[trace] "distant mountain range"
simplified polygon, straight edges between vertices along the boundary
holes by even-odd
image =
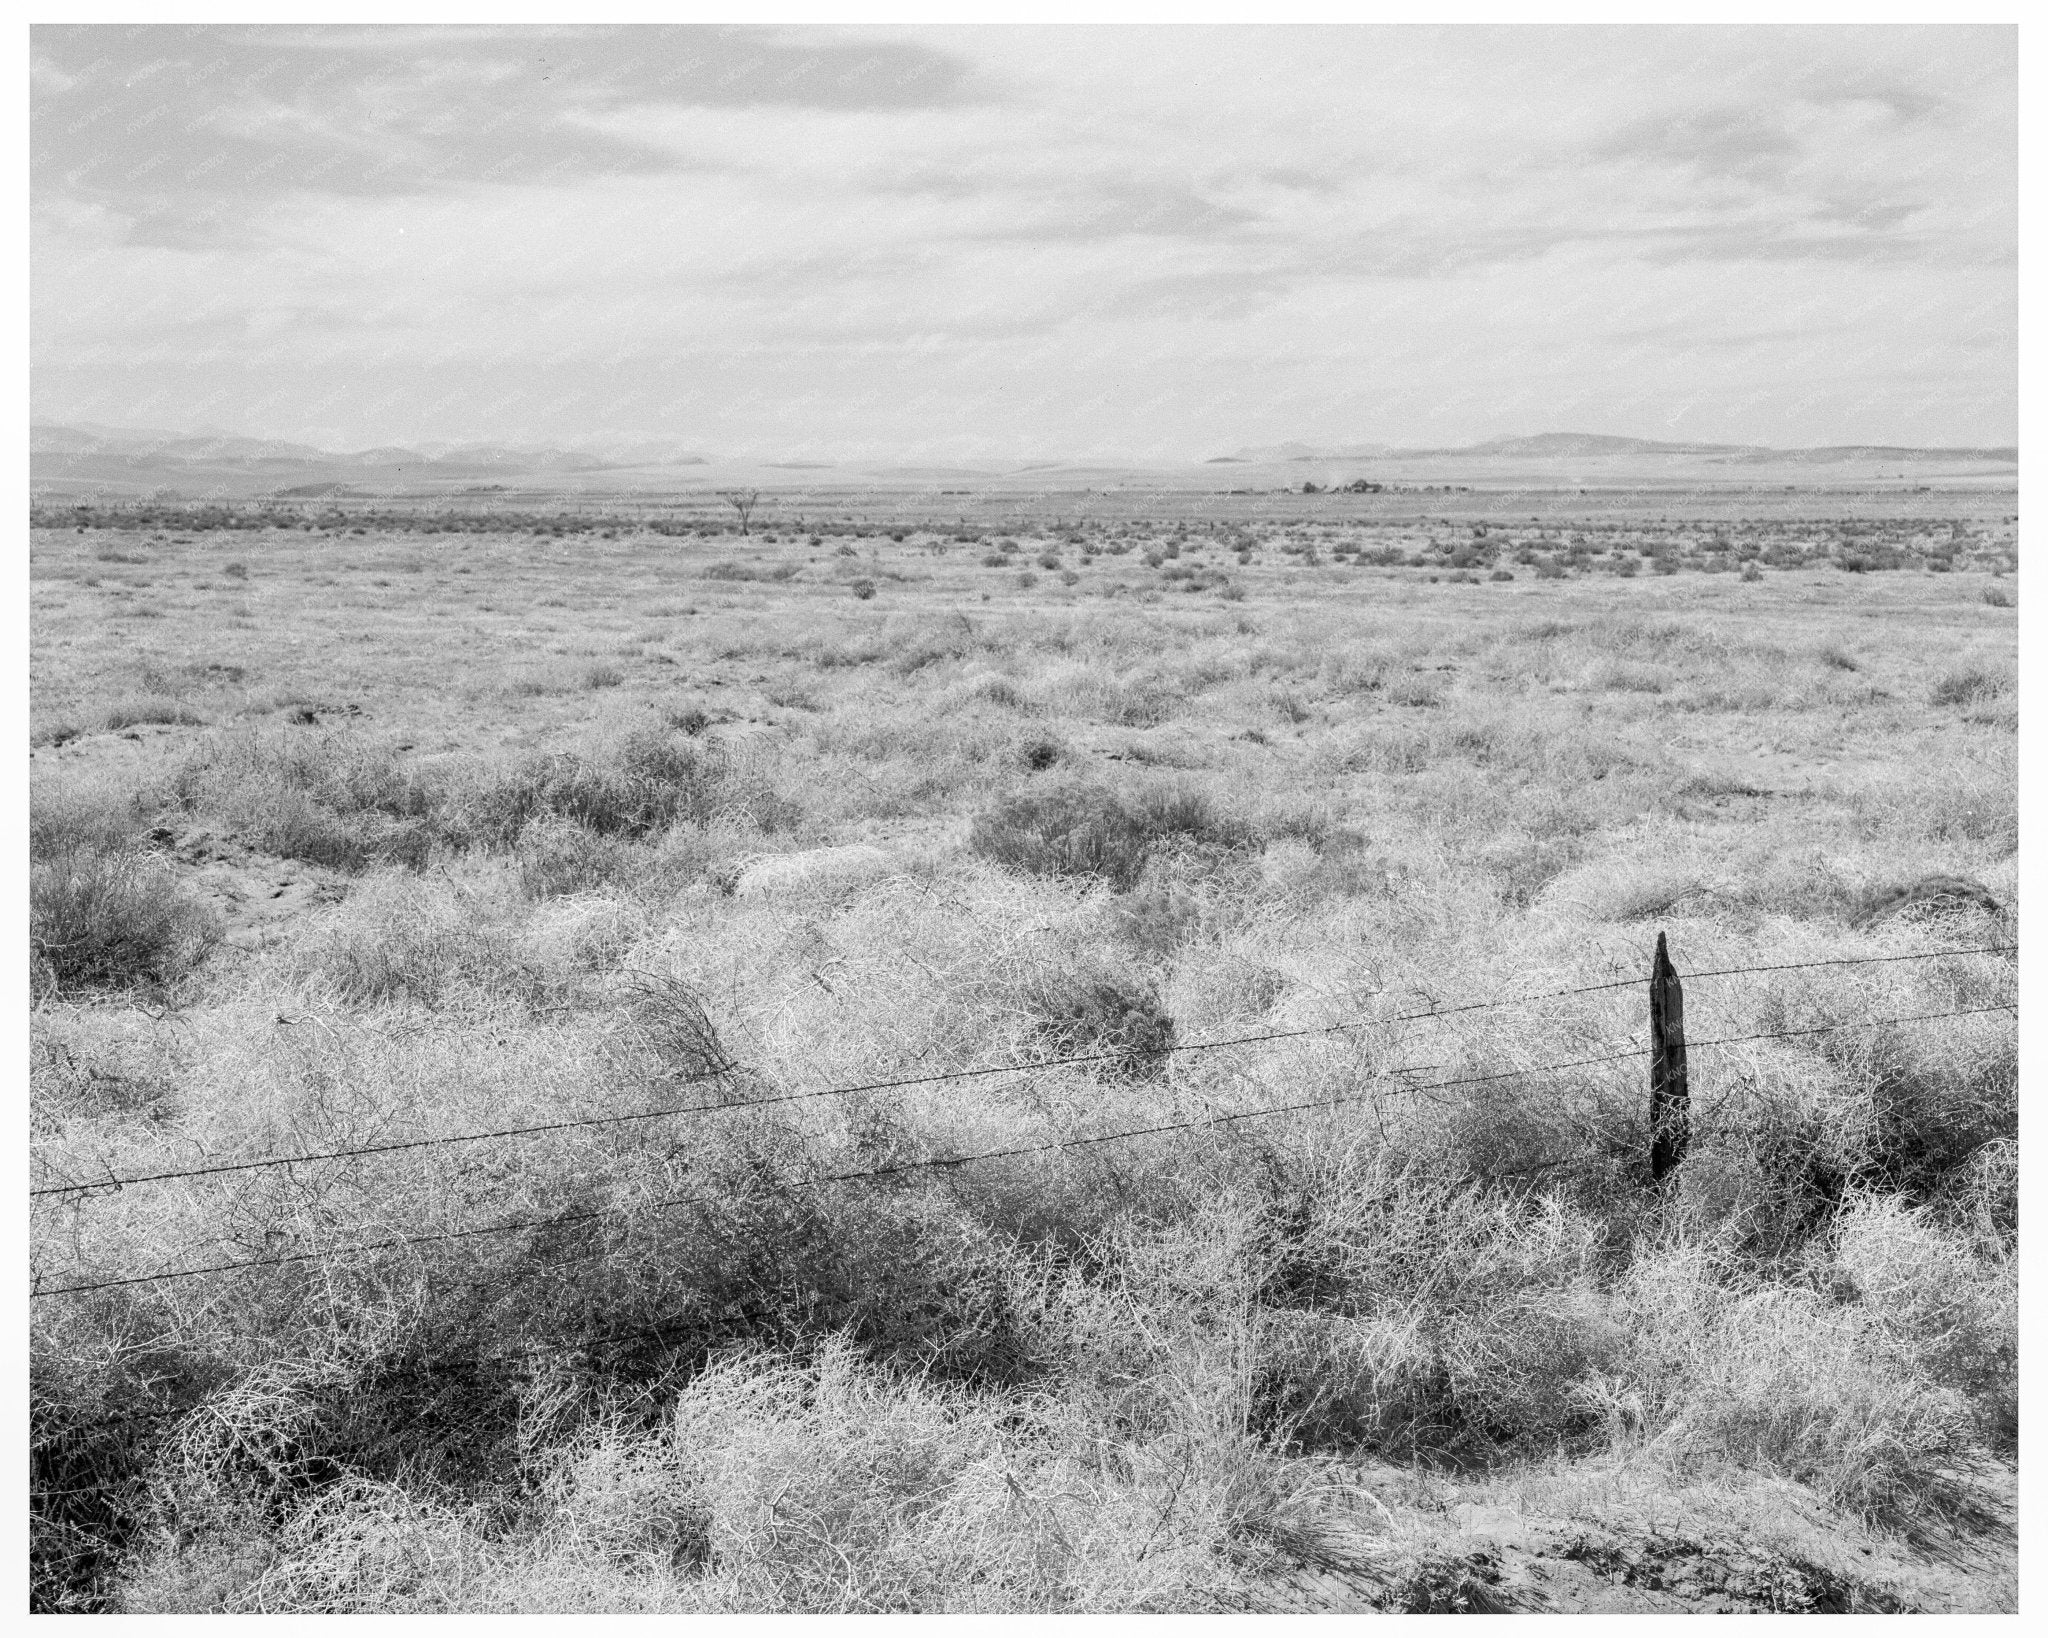
[[[1371,458],[1391,453],[1393,447],[1385,444],[1361,444],[1327,448],[1322,448],[1297,442],[1241,450],[1232,456],[1214,458],[1210,464],[1244,463],[1265,463],[1294,460],[1347,459]]]
[[[703,456],[667,444],[651,442],[609,446],[599,451],[556,447],[432,442],[413,447],[385,446],[354,452],[338,452],[281,440],[97,425],[33,423],[30,453],[77,469],[96,461],[111,461],[128,468],[159,467],[169,474],[192,475],[195,468],[230,467],[246,470],[270,467],[282,474],[315,467],[324,471],[361,469],[366,476],[418,475],[439,478],[483,476],[506,472],[583,472],[641,465],[703,464]]]
[[[1607,457],[1682,456],[1753,462],[1960,459],[2016,462],[2017,447],[1932,447],[1845,445],[1784,449],[1767,446],[1692,442],[1666,442],[1618,436],[1567,432],[1495,439],[1457,448],[1398,448],[1382,444],[1319,447],[1295,443],[1244,449],[1231,456],[1215,458],[1215,464],[1462,456],[1479,458],[1576,459]]]
[[[573,447],[435,442],[341,453],[279,439],[82,423],[31,425],[31,483],[39,493],[270,495],[303,499],[399,493],[443,494],[490,487],[631,489],[677,483],[676,468],[709,466],[704,456],[663,441],[599,443]],[[1647,476],[1720,467],[1726,481],[1745,481],[1725,469],[1768,465],[1822,468],[1846,463],[2017,463],[2015,448],[1936,449],[1862,445],[1782,450],[1753,445],[1660,441],[1572,432],[1494,439],[1458,449],[1399,448],[1377,443],[1319,446],[1298,442],[1248,448],[1206,463],[1031,462],[1029,456],[970,468],[784,460],[720,463],[727,481],[773,484],[801,473],[835,474],[831,481],[1017,481],[1115,484],[1141,474],[1192,476],[1206,466],[1316,464],[1314,477],[1350,480],[1377,471],[1387,481],[1412,481],[1418,462],[1436,467],[1435,482],[1455,471],[1527,482],[1529,465],[1563,483],[1594,476],[1564,463],[1598,462],[1603,482],[1631,461]]]

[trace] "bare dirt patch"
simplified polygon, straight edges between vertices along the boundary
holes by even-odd
[[[261,949],[285,932],[296,919],[342,900],[348,889],[347,877],[308,863],[263,854],[212,827],[198,825],[176,830],[162,826],[151,833],[151,839],[175,865],[181,880],[218,914],[224,926],[224,942],[245,950]]]

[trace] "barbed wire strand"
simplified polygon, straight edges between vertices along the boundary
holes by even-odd
[[[922,1161],[793,1181],[784,1187],[798,1189],[893,1175],[920,1169],[941,1169],[1011,1155],[1099,1145],[1110,1141],[1362,1101],[1373,1094],[1350,1094],[1342,1097],[1214,1115],[1201,1120],[1182,1122],[959,1157]],[[496,1364],[555,1353],[575,1352],[667,1333],[699,1321],[695,1316],[673,1318],[658,1325],[457,1359],[425,1362],[424,1370],[448,1370],[459,1364]],[[1930,1021],[2010,1009],[1990,1006],[1915,1015],[1696,1041],[1688,1046],[1720,1046],[1911,1022]],[[1648,1049],[1638,1048],[1587,1059],[1393,1089],[1418,1092],[1613,1062],[1644,1055]],[[71,1424],[75,1428],[101,1428],[172,1419],[190,1414],[195,1405],[145,1410]],[[424,1244],[461,1236],[421,1236],[410,1240],[302,1254],[290,1259],[264,1259],[225,1267],[261,1266],[381,1248],[389,1244]],[[468,1233],[514,1232],[523,1227],[571,1224],[606,1215],[602,1212],[587,1212],[490,1227]],[[130,1281],[104,1282],[34,1294],[49,1295],[221,1271],[211,1269],[174,1272]],[[688,1204],[709,1202],[707,1196],[684,1196],[658,1202],[650,1209],[665,1210]],[[99,1486],[76,1490],[34,1493],[32,1500],[48,1500],[98,1492]],[[549,1271],[597,1256],[602,1252],[572,1256],[548,1265]],[[735,1318],[760,1318],[772,1311],[760,1308],[740,1312]]]
[[[2012,1010],[2003,1003],[1917,1015],[1903,1015],[1880,1019],[1850,1021],[1842,1023],[1764,1032],[1744,1036],[1709,1038],[1686,1042],[1687,1048],[1740,1044],[1757,1041],[1794,1038],[1856,1028],[1875,1028],[1893,1024],[1924,1022]]]
[[[1051,1069],[1123,1059],[1126,1052],[1105,1051],[790,1093],[729,1104],[696,1103],[581,1117],[480,1131],[122,1176],[32,1188],[30,1199],[74,1195],[94,1195],[131,1186],[537,1135],[550,1132],[704,1115],[1004,1075],[1029,1074]],[[1630,987],[1646,980],[1626,979],[1444,1008],[1207,1041],[1180,1043],[1153,1049],[1161,1055],[1209,1051],[1385,1027]],[[2015,944],[1895,955],[1703,970],[1680,976],[1688,980],[1802,968],[1915,960],[2017,949]]]
[[[1936,959],[1947,956],[2017,952],[2018,944],[1991,945],[1889,955],[1754,965],[1678,973],[1681,981],[1752,973],[1785,971],[1834,966],[1879,964],[1904,961]]]
[[[690,1104],[572,1118],[515,1127],[257,1159],[31,1189],[31,1198],[113,1190],[133,1185],[295,1165],[680,1116],[714,1114],[1002,1075],[1025,1075],[1061,1067],[1125,1060],[1128,1050],[1092,1052],[777,1095],[730,1104]],[[1148,1054],[1164,1056],[1336,1034],[1444,1017],[1489,1007],[1503,1007],[1616,988],[1640,982],[1632,979],[1462,1006],[1207,1041],[1180,1043],[1146,1049]]]
[[[610,1207],[601,1208],[317,1250],[34,1290],[30,1297],[69,1295],[261,1267],[282,1267],[310,1261],[543,1228],[569,1227],[615,1214]],[[934,1158],[790,1182],[788,1188],[803,1188],[1053,1151],[1060,1151],[1359,1102],[1377,1095],[1378,1088],[1330,1098],[1209,1115],[1201,1118],[943,1158]],[[2007,1010],[1995,1005],[1935,1013],[1862,1020],[1734,1037],[1705,1039],[1688,1045],[1717,1046],[1945,1019]],[[1634,1048],[1622,1052],[1393,1088],[1398,1092],[1423,1094],[1455,1087],[1592,1066],[1644,1055],[1649,1048]],[[648,1210],[662,1210],[703,1201],[698,1195],[655,1202]]]
[[[287,1266],[309,1261],[544,1228],[569,1227],[617,1214],[612,1208],[604,1207],[566,1213],[308,1251],[34,1290],[31,1298],[74,1294],[195,1277],[250,1268]],[[1246,1110],[1095,1135],[915,1161],[790,1181],[783,1186],[794,1190],[1035,1153],[1092,1147],[1111,1142],[1272,1116],[1362,1100],[1367,1094],[1354,1093],[1335,1098]],[[1640,1056],[1647,1049],[1639,1048],[1604,1056],[1488,1073],[1399,1090],[1422,1090],[1512,1078]],[[681,1196],[652,1203],[646,1210],[664,1210],[709,1199],[703,1196]]]

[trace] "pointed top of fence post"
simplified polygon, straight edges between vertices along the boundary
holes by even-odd
[[[1665,932],[1660,929],[1658,933],[1653,961],[1653,972],[1660,977],[1671,967],[1667,949]]]

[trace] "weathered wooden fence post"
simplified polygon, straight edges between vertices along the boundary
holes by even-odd
[[[1689,1099],[1682,988],[1679,977],[1668,956],[1665,935],[1659,931],[1650,984],[1651,1063],[1650,1164],[1653,1179],[1660,1181],[1684,1159],[1689,1139]]]

